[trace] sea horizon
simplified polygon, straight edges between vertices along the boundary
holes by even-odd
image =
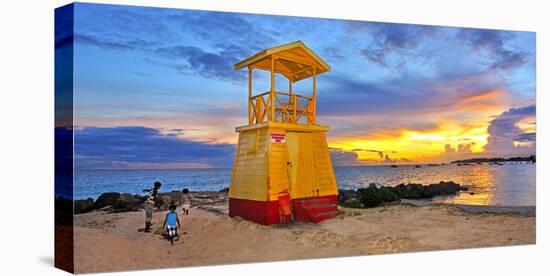
[[[393,186],[403,183],[409,183],[430,184],[442,181],[451,181],[471,188],[466,192],[462,192],[455,196],[433,198],[432,201],[437,202],[478,205],[523,206],[535,206],[536,186],[535,182],[536,164],[509,163],[500,166],[487,163],[460,166],[456,164],[417,167],[413,164],[401,164],[394,168],[391,164],[363,166],[334,166],[338,189],[357,189],[366,187],[371,183],[383,186]],[[142,194],[142,190],[148,188],[156,181],[163,182],[162,193],[186,188],[191,191],[204,192],[216,192],[225,188],[229,187],[232,168],[142,169],[75,169],[74,199],[96,198],[101,194],[107,192],[115,192],[137,194]]]
[[[494,163],[494,161],[485,161],[479,162],[464,160],[456,160],[448,162],[429,162],[407,163],[398,163],[376,164],[365,164],[343,165],[333,165],[334,168],[341,167],[371,167],[394,166],[415,166],[419,165],[423,166],[434,165],[438,166],[447,165],[455,165],[459,162],[463,162],[471,164],[476,163]],[[221,169],[232,169],[232,167],[212,167],[202,168],[196,167],[198,168],[75,168],[75,171],[89,171],[112,170],[198,170]],[[529,162],[524,160],[520,161],[505,160],[497,162],[514,162],[518,163]],[[487,158],[492,159],[502,158],[502,157]]]

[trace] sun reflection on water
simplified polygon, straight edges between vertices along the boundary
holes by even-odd
[[[426,184],[437,183],[441,181],[451,181],[471,187],[468,191],[464,191],[455,196],[433,198],[432,201],[474,205],[487,205],[516,206],[535,205],[535,164],[515,164],[509,163],[504,165],[476,164],[465,166],[459,166],[452,164],[437,166],[423,166],[419,168],[412,166],[401,166],[394,168],[387,166],[361,167],[339,167],[335,168],[339,187],[346,189],[350,188],[355,189],[365,186],[372,182],[384,185],[393,186],[403,183],[417,183]]]

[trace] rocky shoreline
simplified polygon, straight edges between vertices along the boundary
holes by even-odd
[[[430,184],[403,183],[393,187],[379,186],[372,184],[367,187],[356,190],[344,189],[339,189],[338,204],[343,207],[364,209],[375,207],[388,203],[392,204],[397,203],[411,204],[417,206],[423,206],[435,204],[428,200],[436,196],[455,195],[462,191],[469,191],[468,185],[442,181],[438,183]],[[114,213],[138,211],[142,209],[146,198],[145,196],[135,194],[111,192],[107,192],[100,195],[94,202],[93,198],[74,200],[74,214],[81,214],[93,211],[100,211],[110,213]],[[228,187],[217,192],[190,192],[194,207],[216,213],[228,213]],[[476,206],[456,204],[444,204],[461,209],[469,213],[515,213],[525,216],[536,216],[536,206]],[[160,193],[157,207],[158,211],[166,211],[171,203],[181,205],[181,191],[172,191],[170,192]]]
[[[468,190],[468,187],[455,183],[451,181],[447,182],[442,181],[438,183],[426,185],[412,183],[404,184],[400,184],[394,187],[375,187],[373,183],[367,188],[363,188],[356,190],[339,190],[338,201],[341,206],[356,208],[369,207],[375,207],[384,202],[390,202],[397,201],[401,199],[424,199],[433,197],[439,195],[452,195],[464,190]],[[107,192],[100,195],[95,201],[91,198],[75,200],[74,205],[75,214],[85,213],[95,210],[100,210],[114,212],[138,211],[146,200],[146,196],[136,194],[112,192]],[[206,205],[212,205],[217,202],[222,205],[227,203],[227,199],[228,187],[217,192],[191,192],[195,206]],[[178,205],[181,204],[181,191],[170,191],[172,192],[159,193],[159,198],[157,206],[160,210],[167,210],[169,204],[174,203]],[[378,193],[382,192],[382,198],[380,203],[376,204]]]
[[[440,181],[439,183],[429,184],[424,184],[410,183],[406,184],[402,183],[394,187],[388,186],[378,186],[372,182],[367,188],[361,188],[357,190],[339,190],[338,203],[343,206],[353,208],[364,208],[375,207],[383,203],[400,201],[402,199],[430,199],[437,196],[455,195],[461,191],[469,191],[469,186],[458,184],[452,181]]]
[[[147,196],[135,194],[112,192],[108,192],[100,195],[95,201],[91,198],[78,200],[74,200],[74,210],[75,214],[87,213],[91,211],[98,210],[109,212],[122,212],[137,211],[142,208]],[[228,200],[227,195],[228,189],[224,189],[217,192],[190,192],[191,197],[193,202],[193,206],[201,207],[202,206],[220,206],[227,205]],[[182,195],[182,191],[170,191],[172,192],[159,193],[158,196],[157,208],[162,211],[168,210],[168,206],[172,203],[177,205],[181,205]]]

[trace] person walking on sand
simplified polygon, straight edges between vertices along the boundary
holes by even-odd
[[[162,184],[158,181],[154,183],[154,187],[150,189],[146,189],[142,191],[147,192],[148,192],[148,195],[144,205],[145,213],[146,213],[145,226],[144,232],[150,232],[152,218],[153,214],[153,210],[156,202],[157,201],[158,191],[160,188]]]
[[[192,199],[188,189],[186,188],[185,187],[182,191],[181,200],[181,204],[184,216],[185,215],[189,215],[189,210],[192,204]]]
[[[165,219],[163,223],[163,228],[165,228],[167,232],[167,235],[170,240],[172,246],[175,238],[176,242],[179,238],[177,232],[177,228],[180,227],[180,223],[177,212],[176,211],[176,205],[172,203],[169,207],[169,211],[166,215]]]

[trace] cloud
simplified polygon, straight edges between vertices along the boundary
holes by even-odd
[[[114,165],[118,168],[123,167],[131,168],[142,167],[146,164],[154,164],[158,167],[166,167],[166,164],[193,164],[193,168],[201,165],[205,167],[232,167],[235,150],[235,146],[228,144],[214,144],[200,142],[179,138],[171,133],[163,134],[161,130],[157,129],[138,126],[123,126],[109,128],[91,127],[75,128],[75,145],[76,167],[83,168],[105,168],[104,166]]]
[[[514,64],[514,53],[535,52],[531,37],[525,38],[521,33],[508,37],[507,33],[460,33],[460,28],[330,20],[303,18],[182,10],[98,5],[87,5],[77,13],[76,39],[79,46],[86,45],[86,51],[78,51],[80,61],[91,70],[79,70],[79,86],[90,86],[79,98],[87,102],[74,103],[80,108],[79,125],[100,126],[138,125],[157,128],[165,138],[183,138],[205,141],[214,138],[233,143],[236,136],[231,126],[242,124],[246,117],[246,101],[232,96],[232,91],[246,91],[245,71],[234,72],[231,65],[263,48],[301,39],[331,64],[333,72],[319,76],[318,89],[318,111],[320,123],[330,123],[332,130],[329,134],[332,141],[360,138],[367,140],[375,136],[380,140],[397,138],[405,130],[436,129],[440,121],[452,121],[459,128],[473,125],[484,130],[489,118],[514,104],[524,105],[532,100],[530,90],[524,90],[516,83],[533,83],[519,71],[505,75],[486,68],[486,60],[507,60],[493,66],[509,67]],[[408,147],[420,152],[415,146],[383,146],[357,143],[367,149],[398,149],[401,154],[407,154]],[[357,151],[355,155],[383,160],[386,152],[389,159],[397,157],[389,152],[373,151],[373,155]],[[425,154],[440,155],[444,144],[448,142],[458,151],[456,141],[442,141]],[[527,142],[529,135],[523,134],[514,138],[516,145]],[[404,71],[381,68],[380,64],[394,68],[405,61]],[[185,133],[169,132],[163,129],[185,127]],[[135,78],[136,71],[148,74],[149,78]],[[310,86],[303,92],[297,84],[295,91],[306,94],[310,93]],[[254,87],[257,91],[268,80],[261,80]],[[346,29],[347,24],[360,26],[351,32]],[[419,61],[433,58],[433,62],[423,64]],[[209,91],[207,96],[198,95],[200,91]],[[343,153],[350,161],[354,154]],[[475,147],[476,152],[483,144],[478,142]],[[183,78],[176,73],[192,76]],[[200,130],[188,131],[189,126]],[[127,94],[130,98],[119,101]],[[114,53],[118,58],[110,61]],[[102,66],[113,70],[101,70]],[[350,145],[343,142],[335,145]]]
[[[144,59],[149,63],[172,68],[182,74],[191,74],[196,73],[202,77],[222,80],[241,81],[246,78],[243,72],[234,72],[232,65],[244,58],[251,55],[260,50],[272,46],[276,43],[271,30],[263,28],[256,24],[248,22],[259,16],[230,13],[180,10],[167,11],[162,9],[154,10],[138,8],[123,9],[97,5],[89,8],[94,10],[95,17],[84,17],[75,34],[75,42],[81,45],[86,45],[100,48],[106,50],[131,51],[143,51]]]
[[[140,39],[123,40],[111,39],[102,39],[91,35],[79,34],[75,33],[75,42],[85,45],[89,45],[98,47],[103,49],[120,50],[145,50],[155,43]]]
[[[536,133],[534,132],[528,132],[530,133],[525,133],[519,134],[514,137],[514,141],[517,142],[535,142],[536,140]]]
[[[459,143],[454,146],[450,144],[445,144],[442,152],[440,156],[431,157],[430,162],[437,162],[435,163],[444,162],[448,162],[457,160],[461,160],[480,157],[485,157],[484,153],[474,152],[473,147],[477,144],[473,142]],[[464,140],[468,141],[465,138]]]
[[[401,162],[411,162],[411,160],[404,158],[391,158],[389,153],[394,154],[398,153],[396,151],[392,151],[388,153],[385,153],[381,151],[373,150],[354,149],[350,150],[346,150],[339,148],[329,148],[330,155],[332,161],[335,166],[356,166],[378,164],[391,164]],[[370,152],[378,154],[378,158],[359,158],[357,152]]]
[[[364,149],[353,149],[352,151],[356,152],[359,151],[370,152],[377,153],[380,157],[381,158],[382,158],[384,157],[384,153],[381,151],[374,150]]]
[[[319,115],[337,116],[343,114],[350,116],[359,116],[363,115],[374,116],[390,116],[394,115],[400,120],[405,118],[412,123],[414,118],[402,116],[409,114],[414,114],[416,118],[428,117],[424,124],[429,123],[430,118],[442,118],[467,111],[474,111],[487,112],[493,110],[499,110],[506,105],[508,91],[503,88],[499,80],[493,79],[490,75],[466,74],[437,79],[431,79],[412,74],[413,75],[404,75],[399,78],[380,82],[368,81],[341,76],[326,76],[318,100]]]
[[[356,152],[352,151],[347,151],[342,149],[336,148],[329,148],[330,156],[331,156],[331,160],[334,166],[351,166],[360,165],[360,162],[358,160],[358,156]]]
[[[451,144],[445,144],[443,152],[444,154],[448,155],[453,154],[451,155],[458,154],[467,154],[472,153],[472,147],[476,144],[474,142],[470,142],[470,143],[459,143],[455,149]]]
[[[362,55],[372,62],[385,67],[389,66],[388,61],[391,54],[397,54],[402,57],[398,62],[398,67],[402,65],[406,58],[416,58],[431,59],[431,53],[425,51],[419,52],[413,52],[425,39],[436,35],[438,29],[431,26],[401,24],[383,23],[363,23],[366,28],[362,28],[367,31],[372,38],[372,42],[365,48],[360,51]]]
[[[518,108],[513,108],[506,111],[499,115],[490,122],[488,129],[489,136],[486,144],[484,148],[489,154],[499,154],[504,156],[519,155],[526,155],[535,154],[536,148],[536,132],[523,130],[517,126],[519,122],[526,119],[535,117],[536,113],[536,109],[535,105]]]
[[[508,47],[509,42],[514,38],[514,34],[512,32],[496,30],[482,29],[462,29],[457,33],[457,37],[474,50],[479,51],[483,51],[488,54],[493,58],[493,64],[491,65],[491,69],[502,70],[509,70],[517,68],[525,64],[528,58],[528,54],[524,52],[510,50]]]
[[[68,35],[60,34],[55,36],[55,48],[58,49],[68,46],[72,46],[74,41],[74,37],[72,33]],[[56,29],[57,31],[57,26]]]
[[[74,18],[74,10],[72,5],[68,5],[63,7],[62,7],[55,10],[55,48],[57,49],[68,46],[71,46],[73,42]]]
[[[206,52],[197,47],[183,46],[175,46],[173,47],[160,48],[155,51],[159,56],[172,60],[176,65],[175,67],[180,73],[187,74],[195,72],[206,78],[218,78],[224,80],[245,80],[244,72],[233,72],[233,60],[223,55]]]
[[[273,30],[262,27],[262,24],[257,24],[250,22],[258,19],[269,20],[274,18],[264,16],[256,15],[221,12],[178,11],[178,14],[168,16],[167,20],[179,25],[182,30],[193,34],[199,39],[209,42],[224,53],[229,54],[235,58],[243,58],[250,55],[250,51],[257,51],[271,46],[275,41]]]

